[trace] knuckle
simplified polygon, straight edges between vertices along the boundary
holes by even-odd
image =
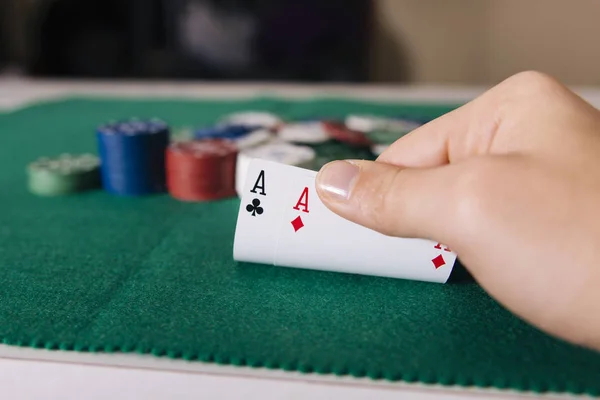
[[[539,109],[540,104],[548,104],[553,101],[564,99],[568,89],[550,75],[536,71],[525,71],[516,74],[507,79],[488,92],[484,102],[479,103],[477,111],[484,115],[492,116],[483,120],[485,126],[475,126],[476,132],[484,132],[489,139],[483,143],[490,145],[484,150],[489,150],[498,132],[506,125],[514,124],[518,121],[531,119],[531,113]]]
[[[505,85],[510,88],[518,91],[522,91],[533,94],[544,94],[553,93],[562,88],[563,86],[560,82],[550,75],[545,73],[533,70],[520,72],[512,76],[505,81]]]

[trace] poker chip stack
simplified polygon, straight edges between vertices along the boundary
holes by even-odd
[[[55,196],[64,195],[100,187],[99,158],[91,154],[74,155],[70,154],[63,154],[58,157],[54,158],[43,157],[29,164],[27,169],[28,177],[28,185],[29,191],[37,195],[44,196]]]
[[[158,120],[141,121],[136,119],[126,121],[118,122],[100,126],[97,130],[98,151],[101,159],[101,174],[103,187],[108,192],[116,195],[127,196],[137,196],[165,192],[165,150],[169,142],[169,128],[165,122]]]
[[[183,201],[202,201],[213,200],[235,196],[235,178],[237,155],[237,147],[229,141],[222,139],[205,139],[203,140],[195,140],[170,144],[166,152],[166,167],[167,187],[169,192],[173,197]]]

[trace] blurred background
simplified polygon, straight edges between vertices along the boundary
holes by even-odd
[[[590,0],[217,0],[0,0],[0,69],[6,73],[52,78],[252,80],[326,82],[385,82],[443,84],[492,84],[522,70],[537,69],[554,75],[570,85],[595,85],[600,83],[600,54],[598,42],[600,35],[600,0]]]

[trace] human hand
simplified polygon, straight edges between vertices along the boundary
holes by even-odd
[[[323,167],[317,176],[317,192],[327,207],[342,217],[390,236],[423,238],[443,243],[456,252],[464,265],[488,293],[517,315],[551,334],[584,346],[600,348],[600,112],[553,79],[538,72],[524,72],[509,78],[471,102],[417,129],[393,144],[375,161],[335,161]]]

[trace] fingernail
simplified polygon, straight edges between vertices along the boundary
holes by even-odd
[[[319,172],[316,182],[320,190],[341,199],[348,200],[353,185],[359,172],[359,168],[355,165],[347,161],[335,161],[328,164]]]

